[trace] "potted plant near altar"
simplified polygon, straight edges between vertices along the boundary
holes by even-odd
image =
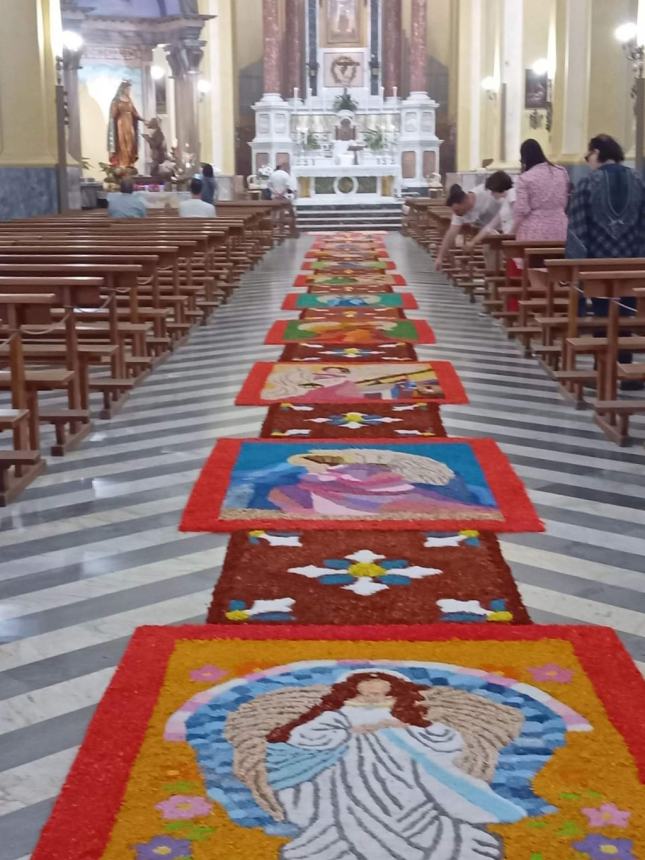
[[[358,109],[359,105],[348,92],[347,88],[345,88],[342,94],[338,95],[334,100],[333,104],[333,108],[336,113],[344,112],[345,111],[354,114]]]
[[[129,167],[119,166],[116,157],[112,156],[109,162],[99,162],[99,167],[104,174],[104,188],[108,191],[119,191],[120,181],[129,176],[134,178],[137,174],[137,170],[133,167]]]
[[[382,129],[378,128],[376,129],[366,129],[363,133],[367,149],[374,153],[382,153],[386,146],[386,140]]]

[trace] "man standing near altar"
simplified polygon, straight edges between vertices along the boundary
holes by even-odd
[[[292,199],[295,197],[297,188],[295,181],[286,169],[286,165],[277,165],[276,169],[272,173],[268,180],[267,186],[271,195],[271,199]]]

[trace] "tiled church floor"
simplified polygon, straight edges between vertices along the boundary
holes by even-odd
[[[0,632],[4,643],[0,655],[0,740],[0,860],[26,860],[95,707],[135,626],[153,623],[201,622],[225,550],[226,536],[179,534],[176,524],[193,481],[217,436],[256,436],[266,409],[233,407],[233,400],[252,362],[277,358],[280,348],[260,345],[310,241],[306,237],[277,248],[244,282],[226,308],[137,390],[122,413],[108,423],[98,423],[80,451],[49,465],[48,472],[0,517]],[[490,320],[431,269],[429,258],[411,241],[394,234],[388,238],[389,251],[420,302],[420,311],[408,315],[426,317],[435,329],[439,346],[419,349],[419,355],[453,361],[469,393],[470,406],[445,407],[441,412],[450,435],[493,437],[500,443],[526,484],[547,528],[546,534],[506,536],[502,544],[534,621],[597,623],[614,626],[635,659],[645,668],[645,452],[640,444],[623,450],[604,440],[587,413],[574,411],[534,361],[525,359]]]

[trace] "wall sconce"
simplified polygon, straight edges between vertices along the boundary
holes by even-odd
[[[200,100],[204,100],[205,97],[211,92],[212,86],[210,81],[204,78],[200,78],[197,83],[197,89],[200,96]]]
[[[158,65],[152,65],[150,71],[151,76],[154,81],[158,81],[162,80],[165,76],[166,72],[164,68]]]
[[[497,99],[499,88],[499,82],[492,76],[486,76],[481,82],[481,86],[488,98],[488,99],[492,101]]]

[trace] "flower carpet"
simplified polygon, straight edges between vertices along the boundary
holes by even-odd
[[[441,855],[447,858],[637,860],[645,856],[645,755],[641,719],[645,704],[645,684],[613,632],[603,628],[484,624],[365,626],[357,619],[353,627],[266,625],[139,628],[95,716],[32,860],[290,860],[299,856],[328,860],[338,857],[376,860]]]
[[[510,571],[503,560],[495,536],[468,530],[453,533],[412,531],[402,533],[368,530],[339,532],[254,530],[237,533],[232,537],[207,619],[211,623],[256,624],[265,621],[280,621],[301,624],[404,624],[438,622],[519,624],[530,622]]]
[[[369,345],[392,341],[430,344],[435,342],[434,334],[426,322],[406,319],[396,319],[356,316],[352,313],[350,318],[337,317],[333,315],[304,320],[276,321],[271,327],[265,340],[265,344],[279,344],[293,342],[313,342],[325,344]]]
[[[330,359],[345,362],[373,362],[378,360],[399,361],[418,361],[416,352],[411,344],[396,342],[387,342],[378,345],[362,346],[325,345],[308,343],[296,344],[286,344],[279,360],[281,362],[301,361],[314,362],[326,361]]]
[[[493,440],[446,438],[439,407],[469,402],[453,365],[444,361],[420,361],[405,332],[429,333],[426,321],[406,319],[416,304],[389,257],[383,233],[316,233],[301,272],[283,306],[301,318],[274,324],[268,343],[286,343],[279,361],[255,364],[235,403],[269,406],[259,439],[220,439],[199,476],[182,518],[182,530],[232,533],[204,627],[140,627],[98,709],[32,860],[452,860],[643,860],[645,856],[645,683],[613,631],[602,627],[533,626],[495,533],[543,529],[521,482]]]
[[[485,439],[429,439],[386,440],[364,439],[360,441],[315,439],[297,440],[272,438],[253,440],[220,439],[204,467],[186,507],[180,528],[187,531],[231,531],[236,529],[265,528],[287,523],[297,528],[363,528],[368,521],[375,528],[399,530],[412,527],[441,529],[474,528],[496,531],[539,531],[543,528],[521,482],[494,441]]]
[[[421,402],[413,404],[402,404],[374,403],[343,404],[342,408],[332,405],[320,405],[314,406],[286,403],[273,405],[269,409],[260,436],[264,438],[278,437],[355,438],[400,438],[420,436],[445,436],[438,405]]]
[[[268,405],[286,400],[301,403],[340,403],[365,401],[370,402],[420,402],[467,403],[467,397],[452,364],[444,361],[398,363],[389,365],[387,361],[354,363],[336,361],[309,364],[305,366],[289,362],[257,362],[251,370],[235,402],[239,405]]]

